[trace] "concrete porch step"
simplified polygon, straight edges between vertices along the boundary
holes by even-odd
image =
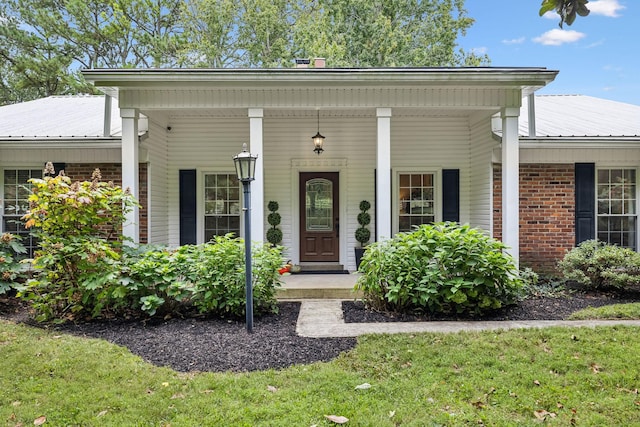
[[[294,274],[282,276],[283,285],[277,292],[277,299],[299,300],[306,299],[350,299],[361,298],[361,292],[354,292],[353,288],[359,276],[358,272],[353,274]]]

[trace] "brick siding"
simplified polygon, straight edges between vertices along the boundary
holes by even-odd
[[[94,170],[97,168],[101,171],[102,181],[113,181],[115,185],[122,186],[122,181],[121,164],[111,163],[94,163],[90,164],[70,163],[65,164],[65,174],[73,180],[81,181],[90,180]],[[147,165],[142,162],[139,166],[139,193],[138,202],[140,203],[139,216],[139,235],[140,243],[148,243],[148,212],[147,208],[148,204],[147,173]]]
[[[556,271],[556,262],[563,257],[566,252],[575,246],[575,181],[573,164],[521,164],[520,169],[520,263],[522,267],[530,267],[539,272],[552,273]],[[494,168],[493,182],[494,198],[494,238],[502,239],[502,213],[501,166],[497,164]]]

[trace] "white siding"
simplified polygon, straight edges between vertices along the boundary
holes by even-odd
[[[44,164],[49,161],[54,162],[79,163],[120,163],[121,159],[120,152],[120,148],[88,149],[78,148],[43,148],[25,145],[25,148],[0,148],[0,166],[15,167],[22,165]]]
[[[394,186],[394,194],[397,188],[397,172],[408,171],[435,171],[440,181],[442,169],[460,169],[460,219],[462,223],[469,222],[470,214],[469,196],[470,192],[469,159],[469,125],[467,117],[462,117],[394,116],[391,121],[392,125],[392,163]],[[394,213],[398,211],[396,199],[393,204]],[[437,182],[438,189],[441,193],[441,182]],[[441,208],[440,212],[436,218],[441,220]],[[397,231],[397,224],[394,223],[394,231]],[[439,201],[442,195],[438,195]]]
[[[169,222],[168,213],[169,202],[167,197],[169,180],[167,169],[168,164],[167,131],[166,125],[149,120],[149,138],[144,141],[143,145],[146,149],[148,158],[140,160],[148,162],[148,237],[149,244],[166,244],[168,241],[168,226]]]
[[[341,260],[347,269],[355,270],[355,264],[353,247],[357,244],[354,234],[356,228],[360,200],[369,200],[373,207],[375,202],[374,185],[376,120],[374,116],[366,117],[328,117],[320,119],[320,133],[325,136],[324,151],[320,156],[313,152],[313,146],[311,138],[317,131],[317,121],[314,113],[309,113],[306,117],[290,118],[282,117],[264,118],[265,183],[265,213],[267,203],[271,200],[277,201],[280,206],[279,212],[282,217],[283,244],[287,249],[285,256],[295,260],[299,259],[299,236],[298,173],[308,171],[340,172],[340,238]],[[372,222],[369,227],[373,234],[375,217],[371,208]],[[265,222],[265,230],[270,226]]]
[[[472,123],[471,128],[470,184],[470,213],[469,222],[471,226],[481,228],[490,232],[492,229],[493,208],[492,199],[492,177],[491,148],[497,144],[492,137],[490,119],[484,118]]]
[[[640,161],[640,150],[636,148],[622,148],[614,149],[606,147],[598,148],[591,148],[582,147],[578,148],[528,148],[520,150],[520,163],[560,163],[593,162],[597,164],[626,166],[631,165],[638,165]]]
[[[241,151],[243,143],[248,142],[249,133],[248,118],[218,118],[201,116],[170,118],[168,124],[172,129],[167,135],[168,148],[167,153],[168,160],[167,165],[168,239],[169,246],[179,246],[179,169],[197,169],[199,181],[203,172],[235,173],[232,157]]]

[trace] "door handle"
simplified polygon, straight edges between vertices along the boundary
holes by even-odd
[[[335,227],[336,233],[336,237],[339,237],[339,223],[337,219],[336,220]]]

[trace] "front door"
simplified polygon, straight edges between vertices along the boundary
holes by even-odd
[[[300,172],[300,260],[304,262],[339,262],[339,172]]]

